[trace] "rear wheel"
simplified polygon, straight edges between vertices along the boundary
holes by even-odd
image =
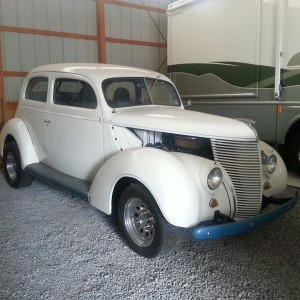
[[[6,180],[11,187],[18,188],[28,186],[33,182],[34,178],[30,175],[26,173],[22,170],[20,155],[19,149],[15,141],[8,143],[4,148],[3,155],[4,171]]]
[[[169,225],[162,215],[154,199],[147,189],[140,185],[136,184],[132,184],[125,189],[121,195],[119,202],[118,213],[122,233],[130,248],[137,253],[145,257],[150,258],[157,256],[161,251],[169,248],[171,235],[168,235],[168,230],[171,225]]]
[[[294,172],[299,176],[300,176],[300,133],[299,133],[295,135],[291,142],[289,146],[289,158],[291,167]]]

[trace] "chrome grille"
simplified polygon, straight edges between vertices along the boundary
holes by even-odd
[[[261,197],[261,179],[260,162],[258,144],[256,141],[252,142],[234,141],[221,140],[217,139],[212,139],[211,141],[214,157],[224,168],[230,177],[232,182],[235,193],[236,208],[235,219],[244,219],[258,214],[260,209]]]

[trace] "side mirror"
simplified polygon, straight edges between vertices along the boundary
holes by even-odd
[[[192,105],[192,100],[188,100],[187,104],[186,104],[183,106],[187,109],[190,109]]]

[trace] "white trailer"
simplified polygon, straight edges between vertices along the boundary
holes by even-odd
[[[185,102],[192,100],[192,109],[230,117],[251,119],[256,122],[255,127],[261,139],[271,143],[285,145],[287,155],[296,172],[300,175],[300,22],[300,0],[180,0],[172,3],[167,10],[168,18],[168,71],[172,80],[175,84]]]

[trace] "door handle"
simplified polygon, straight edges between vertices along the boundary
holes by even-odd
[[[51,121],[47,119],[46,120],[45,118],[44,123],[48,124],[52,122]]]

